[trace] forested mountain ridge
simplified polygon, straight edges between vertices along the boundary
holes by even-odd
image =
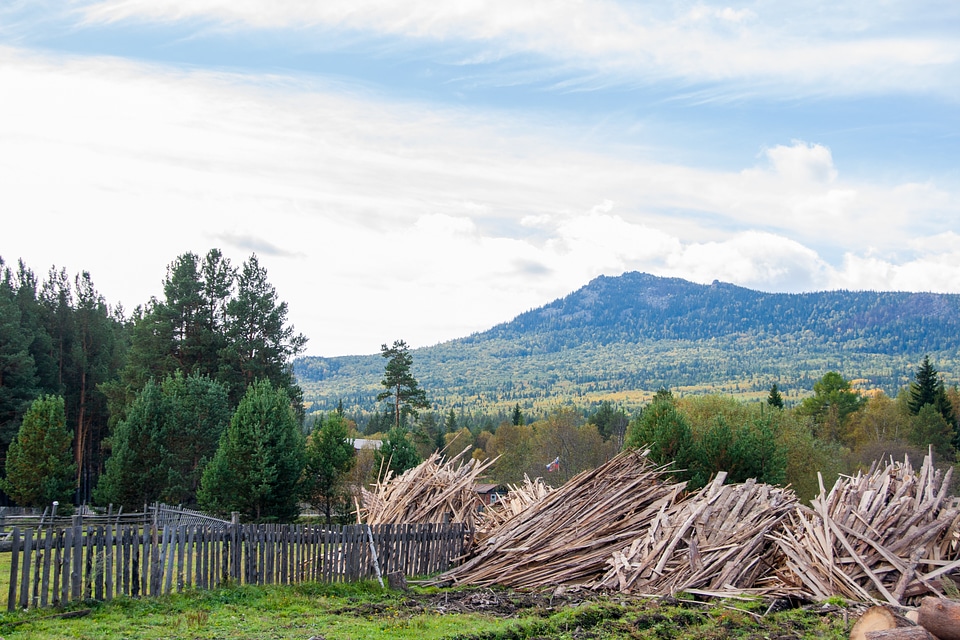
[[[766,293],[718,282],[708,285],[632,272],[616,277],[601,276],[569,295],[483,332],[413,352],[417,376],[437,404],[479,403],[483,405],[519,402],[528,405],[572,399],[587,403],[609,398],[632,405],[662,386],[697,391],[761,392],[774,382],[793,395],[804,394],[825,371],[836,370],[894,394],[925,353],[934,358],[950,384],[960,370],[960,296],[953,294],[833,291],[800,294]],[[306,357],[294,361],[295,372],[308,400],[320,408],[330,407],[342,398],[347,405],[370,409],[384,367],[379,355],[332,358]]]

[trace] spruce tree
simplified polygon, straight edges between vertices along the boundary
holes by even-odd
[[[770,389],[767,399],[767,404],[777,409],[784,409],[784,402],[782,396],[776,383],[773,383]]]
[[[246,520],[290,522],[298,515],[299,481],[304,468],[304,442],[296,413],[285,390],[271,385],[269,381],[263,380],[249,387],[221,438],[217,451],[203,473],[198,499],[202,508],[223,514],[238,510]]]
[[[7,476],[0,480],[0,486],[19,506],[46,506],[55,501],[67,503],[73,498],[75,469],[71,449],[72,433],[67,429],[63,397],[46,395],[35,400],[26,413],[16,438],[9,447],[5,467]]]
[[[343,486],[343,478],[353,466],[355,459],[355,450],[348,433],[347,421],[337,412],[320,422],[308,439],[305,454],[305,464],[303,492],[305,497],[314,508],[322,509],[328,525],[332,524],[332,516],[337,507],[343,504],[346,496]]]

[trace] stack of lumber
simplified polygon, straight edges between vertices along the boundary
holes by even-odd
[[[524,482],[518,485],[508,484],[508,493],[493,504],[488,506],[481,514],[477,530],[477,539],[481,541],[487,538],[488,533],[496,529],[509,519],[519,514],[535,503],[544,499],[553,489],[540,478],[532,480],[524,473]]]
[[[625,548],[614,552],[608,562],[611,567],[593,587],[646,594],[666,594],[684,591],[706,595],[726,595],[754,590],[755,594],[774,589],[782,595],[779,585],[761,579],[770,576],[772,567],[780,562],[778,548],[768,537],[799,504],[793,491],[750,480],[742,484],[723,486],[726,473],[719,473],[712,483],[658,513],[645,532]]]
[[[378,479],[373,491],[362,490],[363,508],[359,514],[364,523],[372,525],[393,523],[420,524],[460,522],[475,525],[482,502],[476,490],[477,479],[497,460],[493,459],[481,462],[473,459],[462,460],[464,454],[473,448],[469,447],[456,456],[447,460],[440,452],[435,452],[419,465],[396,476],[389,470]]]
[[[907,460],[874,465],[868,473],[839,479],[827,495],[822,484],[819,496],[812,501],[812,508],[798,507],[791,515],[788,525],[772,535],[785,556],[785,568],[778,574],[785,584],[801,588],[807,596],[818,599],[839,595],[852,600],[899,605],[904,599],[930,593],[941,595],[938,578],[960,568],[960,509],[947,496],[952,469],[943,474],[933,468],[932,455],[927,455],[918,474]]]
[[[666,471],[651,464],[644,453],[631,449],[622,453],[598,468],[580,473],[565,484],[488,531],[470,559],[435,579],[437,583],[458,583],[478,585],[496,584],[518,588],[586,584],[604,573],[611,554],[646,533],[651,521],[674,504],[684,489],[684,483],[667,484],[661,479]]]

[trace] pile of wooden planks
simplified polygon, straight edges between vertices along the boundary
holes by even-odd
[[[828,494],[823,488],[810,507],[801,506],[792,490],[754,482],[724,486],[725,474],[719,474],[706,488],[686,494],[683,485],[664,482],[664,469],[653,466],[640,451],[626,451],[598,469],[583,472],[558,489],[536,494],[529,481],[515,504],[488,517],[466,562],[437,578],[437,583],[496,584],[518,588],[571,585],[655,595],[684,592],[711,595],[747,593],[820,599],[838,595],[856,601],[898,604],[928,593],[942,595],[939,579],[960,572],[960,506],[947,496],[950,474],[937,472],[929,454],[917,473],[907,460],[875,465],[865,474],[840,478]]]
[[[657,515],[674,504],[684,489],[685,483],[668,484],[663,481],[664,469],[655,467],[640,451],[632,450],[622,453],[600,467],[580,473],[563,486],[487,531],[483,540],[479,541],[472,556],[461,565],[439,576],[435,582],[481,585],[499,584],[516,588],[586,584],[605,572],[610,555],[644,534]]]
[[[873,465],[868,473],[839,479],[828,494],[821,483],[820,495],[812,501],[812,508],[797,507],[783,528],[772,536],[784,554],[784,568],[779,574],[785,585],[801,588],[808,596],[817,599],[838,595],[854,600],[899,605],[904,599],[930,593],[942,595],[938,578],[960,568],[960,513],[954,500],[947,496],[952,468],[944,474],[934,469],[932,455],[927,455],[918,474],[907,460]]]
[[[489,533],[495,530],[507,520],[526,510],[533,504],[546,498],[553,489],[540,478],[532,480],[524,473],[524,483],[516,485],[508,484],[508,493],[493,504],[488,506],[481,512],[477,530],[477,540],[481,541],[487,538]]]
[[[461,522],[476,526],[481,501],[476,489],[477,480],[497,459],[482,461],[461,458],[473,447],[469,447],[457,455],[447,460],[440,452],[435,452],[420,464],[395,477],[389,470],[378,479],[373,491],[362,490],[363,506],[358,517],[369,525],[390,523],[421,524]]]
[[[682,591],[715,595],[761,590],[778,590],[779,586],[768,579],[779,560],[777,547],[767,537],[799,503],[792,490],[775,487],[751,480],[741,484],[723,486],[726,473],[719,473],[712,483],[658,513],[644,533],[623,549],[614,552],[609,561],[610,568],[592,587],[647,594],[667,594]]]

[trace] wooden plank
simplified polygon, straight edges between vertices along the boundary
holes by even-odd
[[[56,532],[54,542],[53,571],[51,591],[52,602],[51,603],[54,607],[59,606],[61,602],[61,588],[63,561],[64,556],[63,551],[65,543],[64,539],[66,530],[61,529]]]
[[[29,603],[31,559],[33,537],[33,530],[28,528],[24,533],[23,548],[23,552],[21,564],[21,575],[19,592],[19,607],[27,610]]]
[[[14,526],[11,535],[11,568],[8,593],[8,612],[16,611],[17,601],[18,570],[19,566],[21,540],[19,527]]]
[[[142,570],[141,566],[140,535],[139,527],[134,525],[130,532],[129,546],[130,564],[130,586],[129,595],[135,598],[139,596],[141,592],[141,576]]]
[[[83,598],[82,590],[83,550],[83,540],[82,519],[78,516],[73,516],[72,554],[70,575],[71,579],[71,590],[69,600],[79,600]]]
[[[48,605],[50,584],[51,558],[53,551],[53,545],[55,533],[53,527],[48,527],[45,533],[43,549],[43,556],[42,579],[39,606],[44,608]]]
[[[187,531],[186,550],[186,557],[185,580],[187,589],[191,588],[194,584],[193,567],[196,555],[195,550],[196,526],[189,526]]]
[[[113,600],[114,584],[113,578],[114,574],[114,552],[115,542],[114,529],[112,524],[108,523],[105,528],[105,535],[106,539],[105,546],[105,597],[107,601]]]

